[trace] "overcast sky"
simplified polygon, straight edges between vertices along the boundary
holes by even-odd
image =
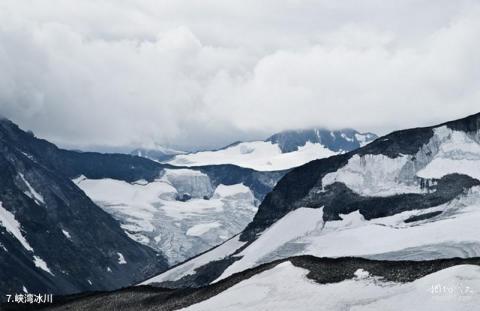
[[[61,145],[85,148],[90,145],[124,146],[162,144],[184,148],[222,146],[236,140],[259,138],[284,129],[320,126],[332,128],[350,127],[383,134],[392,130],[436,123],[480,112],[480,1],[442,0],[317,0],[204,0],[200,1],[124,0],[0,0],[0,113],[28,129]]]

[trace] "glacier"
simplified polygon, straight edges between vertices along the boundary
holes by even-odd
[[[111,179],[89,179],[81,176],[73,180],[87,195],[103,209],[119,221],[124,230],[132,239],[162,252],[168,259],[170,264],[175,264],[194,256],[223,242],[242,231],[247,224],[252,220],[257,208],[257,203],[251,190],[243,184],[227,185],[220,184],[214,188],[211,181],[207,175],[195,170],[185,169],[165,169],[159,178],[151,182],[141,180],[130,183],[124,181]]]

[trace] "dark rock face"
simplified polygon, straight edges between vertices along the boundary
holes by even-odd
[[[356,153],[360,155],[371,154],[383,154],[393,158],[401,154],[413,155],[418,151],[420,147],[427,143],[433,137],[433,128],[441,126],[445,126],[453,130],[467,132],[474,132],[480,130],[480,113],[461,119],[448,122],[430,127],[408,129],[394,132],[378,139],[366,146],[358,150]]]
[[[432,212],[423,214],[417,216],[413,216],[406,219],[404,222],[407,223],[415,222],[424,220],[428,219],[433,218],[443,213],[441,212],[443,211],[434,211],[436,212]]]
[[[327,186],[322,192],[322,179],[326,174],[336,171],[347,164],[349,159],[355,155],[363,156],[368,154],[377,155],[381,154],[393,158],[403,155],[415,155],[422,146],[429,142],[434,134],[433,128],[444,125],[451,129],[464,131],[470,133],[479,131],[480,127],[480,113],[466,118],[431,127],[418,128],[394,132],[378,139],[362,148],[343,154],[324,159],[316,160],[294,169],[285,175],[265,198],[261,205],[254,219],[247,227],[241,235],[241,241],[253,241],[257,235],[289,212],[300,207],[308,207],[317,208],[324,206],[324,220],[338,220],[340,215],[358,210],[367,219],[392,215],[407,210],[429,208],[449,201],[471,187],[478,185],[479,181],[473,178],[456,174],[448,175],[439,180],[433,181],[439,183],[431,192],[424,194],[404,194],[385,197],[363,197],[355,193],[342,184],[337,183]],[[421,185],[427,186],[431,181],[419,179]]]
[[[427,275],[452,266],[464,264],[480,265],[480,258],[462,259],[449,259],[425,261],[379,261],[350,257],[333,259],[329,258],[318,258],[310,256],[300,256],[280,260],[262,265],[233,275],[226,279],[214,284],[195,289],[175,289],[155,288],[147,286],[128,288],[108,293],[93,293],[78,297],[71,297],[57,298],[57,303],[46,310],[92,310],[104,308],[114,310],[178,310],[208,299],[222,292],[244,280],[270,269],[283,262],[289,261],[295,266],[309,270],[307,277],[321,284],[340,282],[354,277],[354,272],[360,269],[367,270],[372,276],[377,276],[386,281],[403,282],[410,282]]]
[[[4,226],[0,226],[0,280],[0,294],[4,300],[6,293],[21,293],[24,286],[29,292],[47,292],[63,294],[89,290],[104,290],[117,288],[131,284],[166,269],[168,265],[162,255],[130,239],[111,216],[98,207],[67,177],[71,173],[60,169],[68,166],[69,160],[62,157],[62,151],[44,141],[38,140],[29,134],[21,131],[9,121],[0,121],[0,201],[4,209],[13,216],[20,225],[20,234],[28,244],[27,247]],[[44,261],[47,269],[35,265],[35,256]],[[125,265],[119,261],[119,253],[125,258]],[[88,160],[80,159],[79,163],[88,164]],[[97,162],[91,162],[92,168],[96,165],[102,165]],[[104,161],[105,166],[110,161]],[[79,169],[79,164],[74,170]]]
[[[324,159],[312,161],[288,173],[278,182],[273,191],[268,194],[260,206],[253,220],[242,233],[241,240],[246,241],[252,241],[256,236],[290,211],[296,209],[297,203],[302,199],[307,196],[310,190],[317,185],[318,181],[322,179],[328,173],[333,172],[347,163],[352,154],[348,153]]]
[[[16,147],[17,150],[27,154],[32,160],[42,164],[46,168],[70,178],[78,177],[83,174],[88,178],[94,179],[103,178],[112,178],[132,182],[142,178],[150,181],[156,178],[164,167],[168,167],[144,158],[121,154],[104,154],[93,152],[82,152],[59,149],[54,145],[45,140],[36,138],[30,133],[22,131],[18,126],[7,120],[0,120],[0,137],[2,141]]]
[[[321,144],[333,151],[338,152],[342,151],[347,152],[358,148],[365,144],[374,140],[378,137],[372,133],[360,133],[352,129],[345,129],[336,131],[332,131],[324,129],[308,129],[310,130],[287,131],[281,132],[273,135],[266,140],[275,144],[278,144],[283,153],[293,152],[298,150],[298,147],[304,146],[308,142]],[[363,139],[364,141],[358,140]]]
[[[177,289],[186,288],[197,288],[205,286],[213,282],[220,277],[223,272],[232,264],[236,261],[240,259],[240,257],[229,256],[223,259],[212,261],[196,269],[194,274],[184,276],[178,280],[174,281],[168,281],[160,283],[153,283],[152,286],[163,288],[173,288]]]
[[[462,193],[467,189],[480,185],[480,181],[464,175],[453,174],[445,176],[439,180],[437,185],[433,191],[425,194],[402,194],[385,197],[364,197],[357,194],[341,183],[335,183],[326,187],[326,195],[312,194],[299,201],[299,206],[316,207],[324,206],[324,220],[341,220],[339,214],[347,214],[357,210],[363,215],[366,220],[394,215],[406,211],[413,210],[424,209],[440,205],[448,202]]]

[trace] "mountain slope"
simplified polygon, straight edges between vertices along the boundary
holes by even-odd
[[[128,237],[113,218],[98,207],[60,171],[53,168],[64,164],[44,160],[49,156],[42,152],[48,149],[55,151],[56,147],[43,141],[38,141],[31,135],[20,130],[11,122],[0,119],[0,292],[4,298],[6,293],[35,292],[69,293],[89,290],[112,289],[128,285],[151,274],[165,269],[167,265],[163,257],[151,249],[135,242]],[[46,147],[41,150],[34,150],[39,145]]]
[[[358,258],[317,258],[309,256],[299,256],[264,264],[255,268],[243,271],[215,284],[196,289],[170,289],[139,286],[108,293],[94,293],[79,297],[67,297],[58,299],[49,310],[92,310],[100,308],[130,310],[180,310],[260,310],[345,310],[345,305],[370,310],[428,310],[432,309],[447,310],[473,310],[480,301],[480,297],[474,289],[479,280],[480,259],[476,258],[472,259],[448,259],[419,262],[413,261],[376,261]],[[447,288],[439,288],[439,284]]]
[[[351,129],[347,129],[338,131],[331,131],[323,129],[311,129],[309,130],[287,131],[276,134],[264,141],[242,142],[235,143],[221,149],[213,151],[205,151],[189,154],[177,155],[172,159],[166,162],[174,165],[187,166],[199,166],[215,164],[234,164],[243,167],[252,168],[259,171],[271,171],[288,169],[299,166],[316,159],[324,158],[356,149],[374,140],[377,136],[370,133],[363,134]]]
[[[45,169],[68,180],[72,180],[100,207],[115,218],[123,230],[129,237],[162,253],[171,265],[209,249],[243,230],[252,219],[259,203],[285,173],[284,171],[276,172],[257,172],[253,170],[230,165],[199,167],[194,170],[179,168],[135,156],[119,154],[105,154],[64,150],[21,130],[11,122],[4,120],[2,128],[4,140],[21,151],[22,156],[42,165]]]
[[[254,220],[241,237],[247,240],[290,211],[300,207],[324,207],[326,220],[338,219],[339,212],[344,214],[360,209],[363,216],[370,218],[391,215],[405,210],[418,208],[418,203],[422,202],[421,208],[431,207],[447,202],[461,193],[463,189],[477,185],[480,176],[480,113],[466,118],[432,127],[414,129],[395,132],[379,139],[363,148],[331,158],[314,161],[287,174],[262,203]],[[422,175],[425,171],[434,169],[435,162],[444,160],[444,169],[428,175]],[[337,194],[345,190],[350,195],[346,198]],[[371,211],[366,211],[361,205],[372,206]],[[396,208],[389,208],[391,203],[398,204]]]
[[[126,233],[133,239],[160,251],[168,258],[170,264],[176,264],[221,243],[232,236],[241,232],[254,216],[258,205],[251,190],[243,184],[229,185],[221,184],[214,188],[210,179],[207,175],[198,171],[183,169],[166,169],[158,179],[152,182],[139,182],[132,183],[111,179],[88,179],[84,177],[77,178],[73,181],[91,198],[106,211],[114,216],[121,224]]]
[[[175,264],[209,249],[242,231],[253,218],[265,193],[269,192],[285,172],[259,172],[230,165],[199,167],[194,169],[176,168],[162,168],[158,170],[156,178],[150,181],[140,179],[132,182],[111,178],[94,179],[81,175],[73,180],[91,199],[120,222],[123,229],[132,239],[160,251],[167,256],[170,264]]]
[[[347,129],[332,131],[325,129],[311,129],[307,130],[296,130],[284,131],[273,135],[265,141],[278,145],[283,154],[285,153],[297,151],[302,146],[309,142],[313,144],[320,144],[335,152],[346,152],[360,148],[379,137],[372,133],[359,133],[358,131],[351,129]]]
[[[389,260],[413,259],[418,261],[453,257],[480,257],[480,240],[477,224],[480,219],[480,113],[466,118],[431,127],[398,131],[381,138],[362,148],[343,154],[310,162],[287,173],[265,198],[253,220],[239,237],[237,249],[223,254],[207,264],[197,265],[196,261],[209,256],[208,253],[175,268],[179,273],[173,274],[169,271],[153,279],[176,287],[189,286],[200,286],[226,278],[231,275],[273,260],[304,254],[309,254],[319,257],[356,256]],[[194,271],[185,268],[190,266],[196,267]]]

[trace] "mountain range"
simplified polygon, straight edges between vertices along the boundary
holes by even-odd
[[[232,164],[261,171],[267,171],[284,170],[299,166],[313,160],[351,151],[365,145],[378,137],[372,133],[361,133],[352,129],[346,129],[333,131],[319,128],[304,130],[293,130],[285,131],[275,134],[263,141],[235,142],[223,148],[192,153],[182,153],[163,148],[150,150],[134,150],[132,154],[146,157],[158,161],[178,166],[194,167],[208,165]]]
[[[429,127],[404,130],[388,134],[361,148],[324,159],[315,160],[288,172],[262,201],[252,222],[238,235],[218,246],[132,288],[102,296],[103,300],[112,303],[128,298],[146,309],[227,310],[290,310],[301,305],[303,310],[339,310],[345,306],[362,310],[404,310],[408,309],[475,310],[480,300],[478,289],[480,282],[480,238],[477,225],[480,219],[480,113],[466,118]],[[62,306],[85,308],[95,306],[97,294],[82,299],[62,302]]]
[[[179,167],[143,158],[151,153],[136,152],[140,156],[64,150],[21,129],[11,121],[0,119],[1,170],[0,219],[1,293],[46,290],[56,294],[65,294],[95,290],[110,290],[134,283],[205,251],[221,243],[242,231],[253,218],[261,201],[286,171],[258,171],[229,164],[188,167]],[[24,267],[20,273],[16,267]]]
[[[11,158],[23,156],[58,174],[74,190],[93,202],[91,208],[107,217],[122,242],[130,235],[130,247],[146,255],[133,261],[151,264],[154,255],[158,264],[140,275],[151,274],[135,286],[107,293],[100,292],[59,298],[50,310],[88,310],[99,308],[130,310],[213,310],[293,310],[341,310],[346,307],[358,310],[402,310],[411,309],[432,310],[475,310],[480,302],[480,236],[477,231],[480,218],[480,114],[433,126],[396,131],[355,149],[345,150],[343,145],[337,145],[335,154],[287,170],[273,171],[261,161],[262,171],[236,165],[215,163],[222,156],[214,156],[207,167],[199,154],[177,155],[165,164],[127,155],[103,155],[91,153],[74,153],[52,147],[33,150],[46,142],[30,136],[7,121],[3,121],[2,147],[11,172],[5,179],[14,181],[1,194],[3,231],[0,241],[7,251],[20,248],[25,258],[21,263],[35,268],[34,272],[44,275],[59,273],[60,263],[51,260],[34,241],[35,235],[15,198],[19,196],[37,209],[49,198],[49,193]],[[156,249],[136,234],[152,239],[145,228],[137,232],[133,225],[142,226],[140,222],[124,222],[130,217],[150,221],[170,216],[187,225],[177,236],[206,232],[220,228],[213,221],[233,208],[232,219],[252,208],[252,218],[242,231],[215,243],[213,247],[174,260],[160,247]],[[281,154],[296,153],[302,149],[276,135],[262,144],[275,145]],[[117,253],[117,267],[132,260],[131,250],[120,245],[113,250],[97,241],[96,247]],[[252,152],[244,142],[208,154],[216,155],[227,150],[233,154],[253,154],[264,148],[255,144]],[[215,209],[219,201],[223,204],[219,213],[210,215],[204,226],[196,227],[198,211]],[[178,166],[179,157],[190,157],[183,167]],[[142,278],[134,270],[131,284]],[[2,284],[3,288],[20,289],[19,285]],[[71,238],[79,233],[65,226]],[[148,215],[155,207],[164,214]],[[13,156],[4,150],[16,149]],[[102,289],[114,289],[105,283]],[[28,182],[20,183],[22,174]],[[58,282],[53,276],[49,276],[51,282]],[[111,258],[107,267],[115,264]],[[46,230],[55,230],[51,224]],[[315,144],[307,140],[304,145]],[[164,271],[153,275],[154,270]]]

